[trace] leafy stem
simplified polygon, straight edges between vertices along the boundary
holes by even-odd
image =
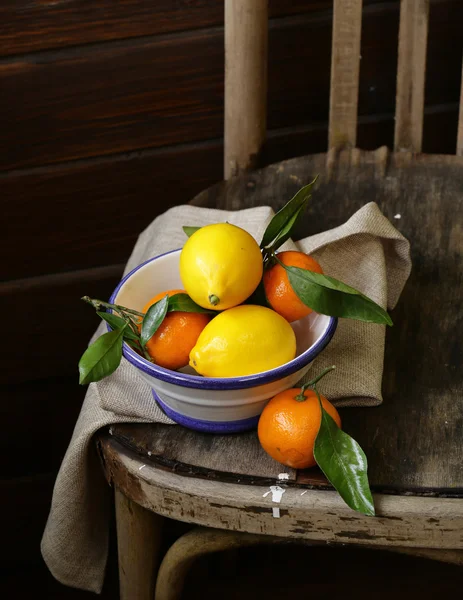
[[[275,250],[271,247],[269,248],[265,248],[261,250],[263,258],[264,271],[272,266],[277,262],[275,255]]]
[[[139,327],[139,322],[135,321],[132,317],[128,316],[124,318],[129,325],[134,334],[138,337],[139,332],[138,325]]]
[[[375,509],[367,474],[367,459],[359,444],[339,427],[337,423],[325,409],[317,387],[317,382],[335,367],[333,366],[326,369],[316,377],[301,387],[301,394],[304,399],[304,392],[309,387],[313,390],[317,398],[321,413],[319,430],[314,445],[314,457],[319,467],[347,505],[354,510],[368,516],[375,516]],[[299,395],[296,400],[301,401]]]
[[[309,388],[313,388],[318,396],[318,392],[316,389],[316,384],[328,373],[332,371],[336,368],[335,365],[326,368],[316,377],[303,385],[299,394],[294,398],[298,401],[302,401],[306,400],[305,391]]]
[[[273,257],[285,270],[290,284],[295,293],[302,302],[317,313],[335,317],[349,318],[371,323],[393,325],[392,320],[386,310],[356,289],[332,277],[305,269],[297,267],[286,265],[278,258],[277,254],[273,253]]]
[[[185,293],[178,293],[169,297],[167,294],[160,300],[149,307],[146,314],[123,306],[84,296],[82,300],[94,307],[98,315],[110,325],[111,331],[101,336],[83,354],[79,363],[80,383],[84,384],[99,380],[111,374],[119,366],[122,356],[123,341],[149,362],[154,362],[145,346],[160,327],[167,313],[176,311],[185,312],[198,312],[207,313],[211,312],[198,305]]]
[[[311,194],[312,189],[318,177],[318,174],[312,182],[300,189],[291,200],[288,201],[284,207],[273,216],[265,231],[260,245],[261,249],[265,249],[270,248],[274,251],[288,240],[292,231],[307,207]]]
[[[140,341],[137,341],[137,345],[142,353],[144,358],[150,362],[154,362],[153,361],[146,348]]]
[[[88,296],[85,296],[80,299],[86,302],[93,306],[97,311],[101,310],[101,307],[108,308],[116,311],[121,314],[127,313],[128,314],[137,316],[144,317],[144,313],[122,306],[108,303],[97,299],[93,299]]]

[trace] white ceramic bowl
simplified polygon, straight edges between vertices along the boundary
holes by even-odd
[[[295,385],[307,371],[315,357],[326,347],[334,334],[337,324],[337,318],[312,313],[306,317],[291,324],[296,334],[297,348],[295,359],[277,368],[249,376],[226,378],[207,378],[198,375],[189,367],[176,371],[166,369],[149,362],[124,343],[123,352],[126,359],[138,370],[141,377],[150,385],[154,398],[168,416],[177,423],[192,429],[217,433],[230,433],[255,428],[260,414],[268,400],[276,394]],[[137,267],[122,279],[110,298],[110,302],[141,311],[148,300],[160,292],[171,289],[184,289],[179,274],[180,248],[149,260]]]

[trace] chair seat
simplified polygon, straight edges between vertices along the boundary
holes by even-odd
[[[463,241],[460,216],[463,212],[463,157],[399,154],[381,148],[374,152],[346,151],[300,157],[232,178],[202,192],[191,202],[197,206],[236,210],[267,204],[278,211],[303,184],[320,175],[305,219],[297,226],[296,240],[340,225],[366,203],[374,201],[411,243],[413,270],[392,317],[395,325],[387,331],[383,387],[384,404],[374,408],[347,408],[342,412],[343,428],[359,442],[368,458],[370,483],[374,496],[377,517],[373,519],[350,510],[333,490],[317,468],[299,471],[281,466],[265,454],[254,432],[224,436],[195,433],[180,426],[155,424],[118,424],[98,434],[98,446],[108,481],[116,486],[116,510],[121,581],[121,598],[152,598],[154,574],[145,574],[158,551],[159,515],[219,530],[242,532],[233,534],[233,544],[250,544],[249,534],[263,534],[313,543],[361,544],[459,564],[463,562],[463,487],[461,419],[461,346],[463,338],[461,314],[461,289],[463,270]],[[205,552],[202,530],[171,549],[162,563],[156,596],[158,600],[178,599],[186,572],[197,553]],[[284,497],[277,505],[269,494],[269,485],[284,485]],[[217,534],[218,544],[229,544],[228,536]],[[178,578],[175,590],[169,582]]]
[[[346,151],[336,154],[319,154],[288,160],[217,185],[199,194],[192,202],[198,206],[239,209],[266,204],[277,210],[305,183],[319,173],[319,181],[307,214],[294,237],[301,238],[339,225],[367,202],[375,201],[384,213],[411,242],[413,270],[397,307],[391,314],[395,325],[387,331],[382,405],[375,408],[350,408],[343,411],[344,429],[360,443],[368,458],[370,483],[373,491],[403,494],[463,497],[463,439],[461,435],[461,348],[463,337],[461,318],[461,288],[463,269],[463,241],[459,216],[463,213],[463,157],[395,154],[381,148],[374,152]],[[181,473],[225,481],[265,483],[285,470],[290,481],[322,488],[330,487],[317,469],[296,472],[277,464],[265,454],[253,432],[234,436],[210,436],[174,426],[124,425],[113,426],[113,436],[145,460]]]

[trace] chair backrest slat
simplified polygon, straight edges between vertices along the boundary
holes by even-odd
[[[397,80],[395,129],[394,138],[394,150],[401,151],[420,152],[422,147],[425,81],[429,12],[429,0],[401,0],[399,36]]]
[[[329,148],[352,147],[356,146],[358,96],[360,61],[361,24],[362,20],[362,0],[334,0],[333,17],[331,70],[329,126],[328,144]]]
[[[226,180],[241,171],[254,168],[260,150],[265,139],[266,127],[267,71],[268,0],[225,0],[225,107],[224,130],[224,176]]]
[[[457,144],[457,150],[456,152],[458,156],[463,156],[463,64],[462,66],[461,87],[460,98],[460,102],[459,119],[458,123]]]
[[[228,179],[243,170],[254,169],[266,135],[268,21],[268,0],[225,0],[225,107],[224,130],[224,178]],[[394,151],[421,152],[422,148],[426,61],[429,15],[429,0],[401,0],[399,33]],[[343,147],[356,148],[362,14],[362,0],[333,0],[332,54],[328,143],[328,149],[333,151]],[[463,73],[457,141],[457,154],[463,156]]]

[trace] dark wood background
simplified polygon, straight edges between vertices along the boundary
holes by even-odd
[[[9,550],[6,564],[38,560],[38,545],[48,511],[53,483],[86,391],[78,386],[77,362],[97,324],[93,311],[78,299],[84,294],[107,298],[117,282],[139,232],[168,207],[188,202],[195,194],[222,178],[223,80],[223,0],[55,0],[2,0],[0,7],[0,195],[2,202],[2,261],[3,339],[1,361],[2,417],[0,498]],[[332,2],[328,0],[270,0],[268,139],[261,164],[326,150],[330,68]],[[399,11],[399,1],[364,0],[360,79],[358,147],[368,150],[385,144],[392,148]],[[459,0],[432,0],[427,65],[424,152],[455,153],[463,39],[463,2]]]

